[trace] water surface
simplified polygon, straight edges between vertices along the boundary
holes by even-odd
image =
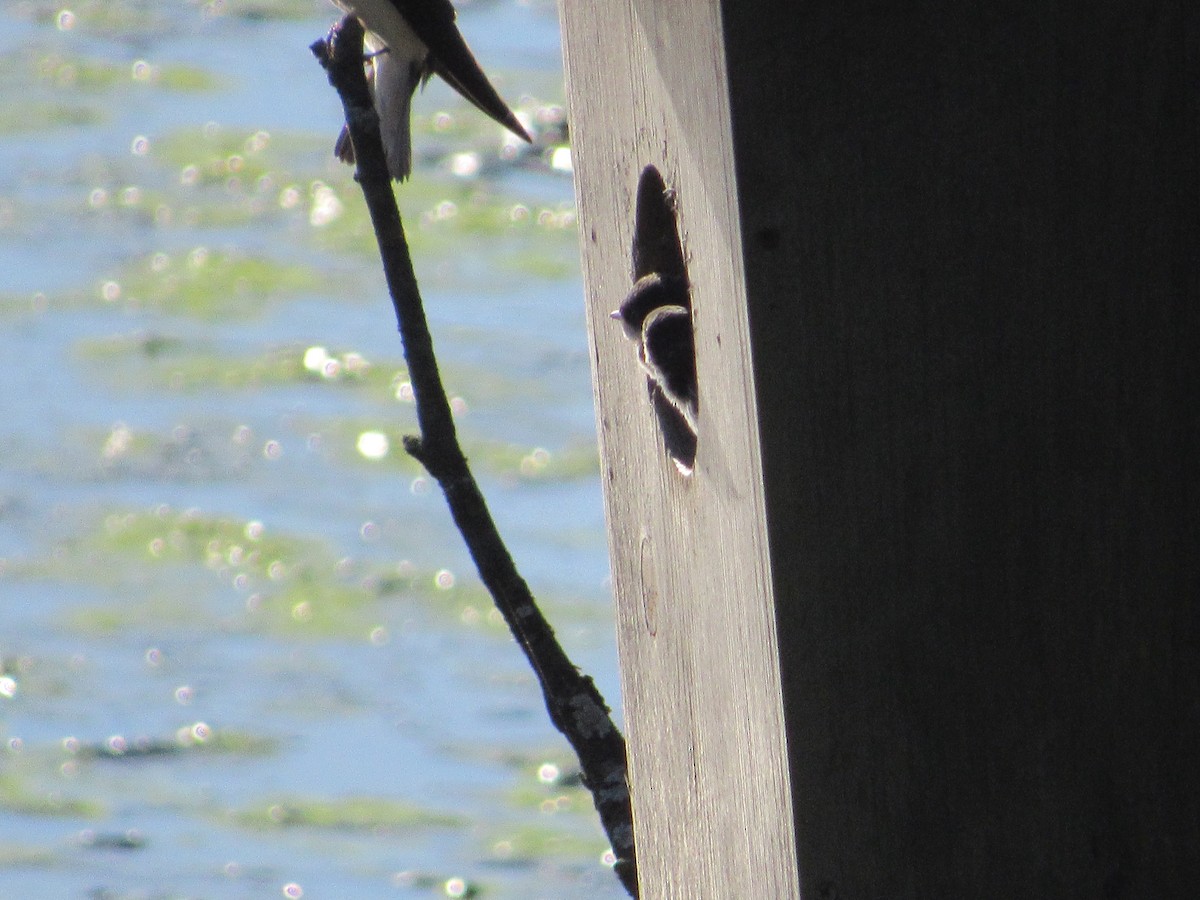
[[[0,273],[0,837],[0,897],[621,897],[588,796],[573,782],[570,751],[548,722],[534,681],[479,585],[438,493],[397,447],[414,426],[397,335],[356,185],[330,154],[341,108],[307,48],[336,17],[324,2],[93,2],[69,7],[30,1],[0,6]],[[463,442],[515,557],[571,653],[616,705],[618,694],[570,176],[548,164],[554,140],[518,161],[504,158],[500,130],[436,83],[417,99],[416,177],[398,191],[446,382],[457,399]],[[460,25],[503,95],[548,132],[563,100],[554,6],[540,1],[460,4]]]

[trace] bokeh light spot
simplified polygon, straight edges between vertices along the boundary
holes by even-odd
[[[387,456],[390,450],[390,441],[386,434],[374,430],[360,433],[356,442],[356,448],[359,454],[368,460],[380,460]]]

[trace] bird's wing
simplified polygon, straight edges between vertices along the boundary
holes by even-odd
[[[642,360],[649,374],[661,383],[670,396],[693,407],[697,405],[697,379],[693,328],[689,312],[680,306],[664,306],[655,310],[646,318],[643,329]]]
[[[488,80],[466,43],[455,22],[455,11],[449,0],[391,0],[419,38],[428,48],[432,56],[431,64],[435,72],[477,108],[527,142],[532,142],[530,136]]]

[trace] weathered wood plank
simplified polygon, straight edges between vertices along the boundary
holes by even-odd
[[[641,877],[646,897],[788,897],[797,893],[781,702],[746,318],[720,28],[716,3],[564,3],[561,7],[584,253],[612,555]],[[685,480],[666,457],[633,348],[608,316],[631,288],[633,216],[637,178],[646,164],[656,165],[675,194],[691,281],[702,409],[697,474]]]
[[[1117,3],[1080,12],[1054,5],[872,4],[569,2],[562,5],[640,857],[646,897],[834,897],[1200,897],[1200,703],[1200,434],[1193,398],[1200,355],[1200,93],[1200,8],[1186,3]],[[633,186],[644,164],[656,163],[677,195],[693,297],[700,403],[697,473],[686,481],[664,459],[632,349],[604,315],[628,289]]]

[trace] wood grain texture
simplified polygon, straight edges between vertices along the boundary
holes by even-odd
[[[563,1],[562,8],[639,849],[645,897],[961,898],[1200,897],[1200,538],[1200,431],[1193,395],[1200,375],[1200,6],[1181,2],[1114,3],[1082,10],[1043,4],[708,2]],[[604,317],[629,287],[630,214],[637,171],[653,162],[676,190],[693,294],[700,404],[697,475],[682,481],[663,459],[632,352]]]
[[[761,475],[741,265],[722,45],[716,3],[603,2],[561,4],[599,424],[616,601],[642,897],[790,897],[798,893]],[[675,194],[692,291],[701,411],[696,475],[682,478],[664,451],[635,351],[609,316],[633,285],[631,249],[637,179],[646,164],[656,165]]]

